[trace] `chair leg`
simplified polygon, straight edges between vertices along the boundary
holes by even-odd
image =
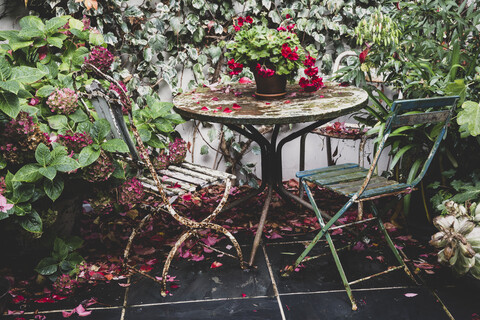
[[[353,297],[353,294],[345,273],[339,257],[333,242],[329,233],[327,232],[325,235],[337,268],[348,296],[351,302],[353,312],[357,310],[357,306],[355,301]]]
[[[326,136],[326,140],[327,158],[327,162],[328,166],[330,166],[334,165],[334,162],[332,156],[331,138],[328,136]]]
[[[176,252],[182,243],[188,239],[193,234],[191,230],[184,232],[177,241],[170,251],[165,263],[164,266],[162,273],[162,282],[161,295],[162,297],[166,297],[167,293],[166,286],[167,274],[172,261],[174,257]]]
[[[418,283],[417,282],[410,270],[404,261],[401,256],[390,237],[380,217],[377,209],[373,202],[371,200],[370,205],[371,209],[373,213],[377,218],[377,222],[380,230],[381,230],[388,245],[397,260],[404,269],[404,270],[409,277],[416,283]]]
[[[308,133],[306,133],[302,135],[300,139],[300,152],[299,167],[299,171],[301,171],[305,170],[305,150],[306,138]],[[303,200],[304,190],[301,183],[299,183],[299,197]]]
[[[364,208],[363,203],[364,202],[360,201],[358,203],[358,208],[357,221],[358,221],[362,220],[363,216]]]
[[[313,207],[315,213],[320,224],[322,228],[310,243],[307,247],[297,259],[293,265],[287,266],[282,274],[283,278],[289,276],[302,262],[308,254],[323,236],[327,233],[329,228],[337,221],[354,202],[354,201],[350,199],[328,222],[326,225],[324,222],[322,216],[318,207],[314,199],[310,189],[303,178],[302,180],[302,184],[305,191]]]
[[[170,251],[165,262],[164,267],[162,273],[162,286],[161,293],[162,297],[166,297],[167,292],[166,287],[166,280],[169,268],[174,257],[177,251],[181,244],[194,234],[195,230],[190,230],[184,232],[177,241]],[[247,269],[247,264],[243,259],[243,255],[239,244],[232,234],[226,229],[218,225],[216,225],[215,231],[222,233],[231,241],[237,252],[237,256],[240,262],[241,269]]]

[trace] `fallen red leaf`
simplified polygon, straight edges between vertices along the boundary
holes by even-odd
[[[211,264],[211,268],[217,268],[222,266],[223,264],[219,262],[216,261]]]
[[[38,299],[33,302],[40,303],[55,303],[55,300],[51,299],[53,298],[48,297],[45,297]]]
[[[17,304],[21,302],[25,301],[25,297],[21,296],[22,295],[19,295],[15,296],[12,300],[14,304]]]
[[[254,82],[250,79],[246,77],[241,77],[243,78],[240,78],[238,82],[241,84],[245,84],[252,83]]]
[[[52,298],[58,301],[60,301],[68,298],[65,296],[60,296],[56,294],[54,294],[53,293]]]
[[[154,268],[152,267],[147,265],[143,265],[140,267],[140,271],[144,272],[148,272],[152,270]]]

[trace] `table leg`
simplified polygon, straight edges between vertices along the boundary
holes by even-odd
[[[261,217],[258,225],[253,244],[249,262],[249,266],[252,266],[255,258],[255,255],[262,237],[264,225],[265,225],[267,215],[272,197],[272,187],[270,184],[268,187],[267,196],[262,211]]]

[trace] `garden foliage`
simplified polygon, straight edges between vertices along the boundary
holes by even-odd
[[[77,189],[66,197],[74,196],[78,192],[82,182],[98,183],[116,178],[121,180],[125,179],[124,166],[114,159],[113,154],[129,152],[123,139],[108,139],[111,129],[108,121],[97,116],[85,92],[85,86],[93,81],[94,74],[81,70],[86,62],[108,72],[116,57],[106,48],[103,35],[90,25],[90,21],[86,18],[79,20],[69,16],[60,16],[44,21],[34,15],[20,19],[20,30],[0,31],[0,39],[6,41],[0,48],[0,141],[1,199],[0,220],[7,220],[9,227],[17,224],[40,237],[44,228],[45,219],[49,220],[52,202],[60,198],[69,185],[75,184]],[[172,103],[161,102],[153,96],[147,95],[143,97],[147,104],[143,110],[135,112],[142,138],[147,144],[157,148],[165,147],[169,141],[168,135],[174,132],[175,125],[183,121],[179,116],[171,113]],[[104,81],[103,86],[115,91],[114,84]]]
[[[318,57],[320,74],[328,74],[332,65],[332,58],[354,45],[353,31],[359,20],[373,12],[375,7],[387,1],[346,0],[306,1],[292,0],[277,2],[271,0],[255,1],[250,0],[230,1],[182,0],[162,1],[140,1],[114,0],[96,1],[99,7],[87,9],[85,3],[68,0],[63,1],[51,0],[29,0],[28,7],[44,17],[67,14],[80,18],[85,14],[104,35],[106,43],[120,53],[122,59],[114,63],[114,69],[118,71],[119,80],[123,81],[136,102],[142,106],[146,94],[156,94],[160,89],[171,88],[174,95],[186,87],[192,88],[199,85],[213,83],[221,79],[227,80],[231,79],[224,71],[227,66],[226,49],[223,42],[233,39],[234,33],[234,20],[240,16],[250,16],[254,19],[266,21],[269,27],[278,27],[288,14],[295,21],[297,33],[302,45],[312,44],[317,52],[311,54]],[[221,140],[218,147],[224,156],[217,159],[227,159],[226,164],[230,169],[239,163],[244,153],[251,150],[249,142],[238,139],[237,135],[228,128],[209,127],[208,139],[201,149],[201,154],[209,153],[211,142]],[[239,167],[239,173],[249,176],[255,163],[246,163]],[[250,179],[249,183],[254,184],[254,179]]]

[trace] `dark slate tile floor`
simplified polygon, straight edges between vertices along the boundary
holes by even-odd
[[[353,293],[358,305],[358,311],[353,311],[332,259],[329,255],[310,262],[289,278],[280,277],[280,271],[285,265],[290,264],[304,247],[301,237],[284,239],[266,240],[258,250],[255,269],[244,271],[240,269],[237,261],[227,257],[213,257],[204,261],[194,262],[181,259],[174,259],[170,274],[176,277],[178,288],[172,289],[171,295],[163,299],[160,295],[160,285],[150,280],[134,276],[129,279],[131,285],[125,289],[114,282],[77,295],[68,301],[48,306],[56,310],[39,309],[38,314],[46,316],[45,320],[63,319],[61,310],[70,309],[85,299],[96,297],[101,303],[91,307],[92,314],[84,319],[75,314],[68,319],[128,320],[171,319],[362,319],[395,319],[408,320],[413,319],[432,320],[450,319],[438,298],[442,301],[454,319],[480,319],[480,282],[468,278],[458,281],[447,272],[439,272],[437,282],[434,274],[424,281],[429,285],[417,285],[400,270],[364,282],[353,287]],[[389,265],[393,265],[395,261],[384,248],[379,248],[385,256],[385,263],[365,258],[371,253],[367,250],[359,252],[349,251],[339,254],[347,274],[351,280],[384,270]],[[34,313],[38,306],[29,306],[26,313],[20,316],[3,316],[9,320],[19,317],[38,320]],[[252,237],[239,235],[244,255],[249,256]],[[212,261],[219,261],[224,265],[214,269],[210,268]],[[161,270],[152,270],[151,274],[160,275]],[[217,245],[225,247],[229,243],[222,241]],[[315,248],[312,253],[318,253],[324,249]]]

